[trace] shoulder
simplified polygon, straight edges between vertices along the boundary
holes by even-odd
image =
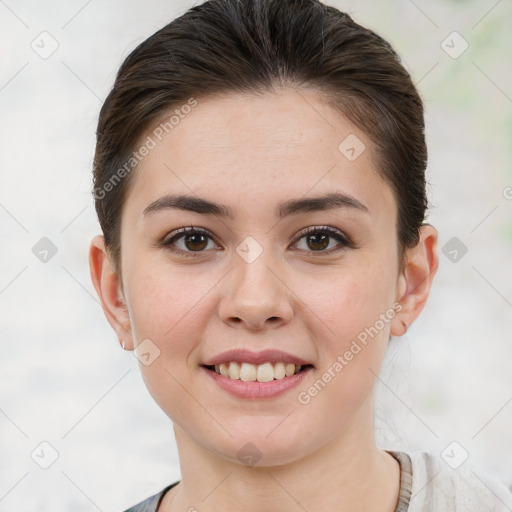
[[[512,492],[499,480],[471,466],[467,461],[461,464],[455,459],[446,461],[436,454],[422,451],[407,452],[411,461],[412,483],[409,512],[417,512],[426,510],[468,512],[501,512],[512,511]]]
[[[180,482],[176,482],[166,487],[157,493],[149,497],[137,504],[124,511],[125,512],[155,512],[160,504],[166,492]]]

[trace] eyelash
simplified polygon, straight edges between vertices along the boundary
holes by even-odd
[[[340,246],[336,249],[324,250],[316,251],[308,250],[304,251],[310,253],[315,257],[320,257],[326,254],[331,254],[349,248],[355,248],[355,244],[338,231],[328,226],[317,227],[311,226],[300,232],[294,243],[296,243],[306,236],[313,234],[325,234],[339,242]],[[206,251],[186,251],[173,247],[172,244],[183,237],[188,234],[202,234],[207,236],[217,243],[216,238],[206,230],[201,228],[196,228],[192,226],[179,229],[166,239],[162,240],[161,245],[172,252],[185,257],[196,257]]]

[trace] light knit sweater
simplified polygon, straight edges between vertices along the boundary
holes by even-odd
[[[401,468],[400,497],[396,512],[512,512],[512,493],[504,484],[492,477],[482,472],[475,472],[471,465],[466,462],[456,469],[451,468],[441,457],[431,453],[418,451],[414,452],[389,452],[399,460]]]

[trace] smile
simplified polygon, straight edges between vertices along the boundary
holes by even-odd
[[[202,368],[206,375],[216,383],[221,389],[238,398],[271,398],[279,395],[300,383],[314,368],[312,364],[297,366],[292,363],[276,363],[272,364],[269,362],[257,365],[232,361],[210,366],[203,365]]]
[[[257,365],[245,362],[240,363],[235,361],[206,366],[206,368],[216,373],[233,380],[241,380],[247,382],[253,382],[257,381],[262,383],[274,380],[280,380],[286,377],[290,377],[313,365],[296,365],[292,363],[287,363],[279,362],[273,364],[269,362]]]

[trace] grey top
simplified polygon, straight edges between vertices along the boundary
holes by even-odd
[[[395,512],[512,512],[512,492],[504,484],[488,475],[481,473],[477,474],[467,465],[455,468],[436,455],[428,452],[413,452],[393,451],[385,450],[399,462],[400,468],[400,486],[398,503]],[[165,493],[181,481],[177,481],[124,512],[157,512]]]

